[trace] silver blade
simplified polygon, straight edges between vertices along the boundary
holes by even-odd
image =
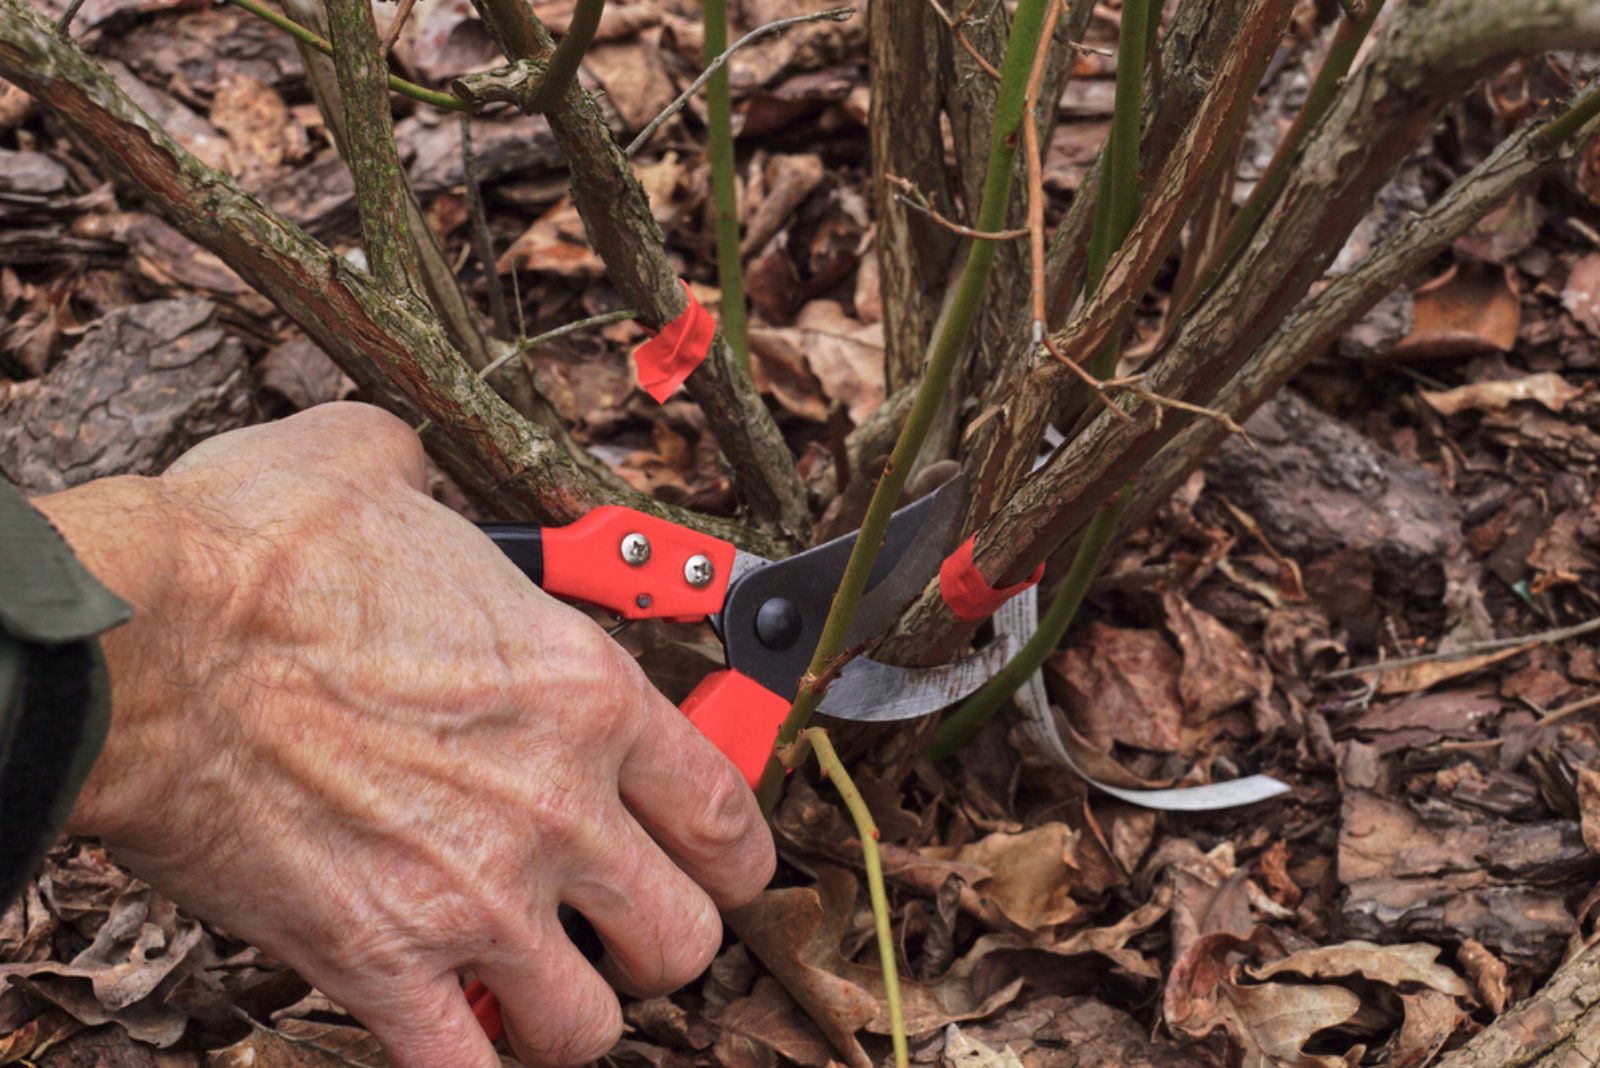
[[[948,543],[961,518],[966,482],[964,475],[957,475],[932,492],[928,511],[910,546],[895,563],[893,570],[863,594],[846,634],[844,646],[850,648],[882,635],[896,622],[913,597],[921,591],[935,572],[951,547]]]
[[[888,722],[914,718],[929,714],[967,697],[990,679],[1021,647],[1015,636],[1005,635],[956,663],[932,668],[909,668],[881,663],[864,657],[850,661],[830,686],[818,710],[832,717],[860,722]]]

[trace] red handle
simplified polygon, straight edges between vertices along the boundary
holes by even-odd
[[[781,725],[791,706],[790,701],[730,668],[707,675],[683,702],[680,709],[709,740],[734,763],[753,790],[759,782]],[[465,991],[475,1017],[491,1041],[498,1041],[505,1033],[496,995],[476,979]]]
[[[736,551],[731,543],[622,506],[601,506],[565,527],[543,530],[543,586],[548,592],[608,608],[627,619],[661,618],[693,623],[722,609]]]

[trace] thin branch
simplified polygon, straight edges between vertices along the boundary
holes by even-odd
[[[811,13],[783,18],[756,28],[740,38],[711,61],[696,79],[660,113],[646,125],[624,150],[624,154],[631,158],[645,145],[661,125],[684,108],[692,97],[740,50],[771,34],[780,32],[798,24],[825,20],[842,22],[854,16],[856,8],[840,7]]]
[[[395,299],[363,272],[246,193],[230,176],[202,163],[173,140],[94,63],[23,0],[0,0],[0,76],[20,87],[69,128],[103,173],[132,189],[184,235],[224,261],[298,325],[366,394],[411,423],[424,414],[437,423],[427,440],[430,452],[471,495],[492,502],[501,518],[569,522],[604,504],[624,504],[721,537],[768,557],[780,551],[777,542],[744,525],[664,505],[643,494],[609,488],[577,468],[570,456],[468,371],[440,323],[423,301]]]
[[[721,291],[720,309],[723,333],[741,367],[749,375],[751,367],[741,249],[730,84],[726,66],[717,69],[706,85],[708,149],[711,165],[712,201],[719,287]],[[703,0],[703,53],[708,64],[727,51],[728,25],[726,0]]]
[[[68,36],[70,27],[86,0],[72,0],[68,8],[62,15],[56,24],[57,32],[64,37]]]
[[[533,112],[546,112],[559,101],[576,79],[582,59],[599,26],[605,5],[605,0],[578,0],[566,33],[550,59],[544,82],[530,105]]]
[[[493,247],[493,239],[489,226],[478,178],[471,131],[471,116],[463,114],[460,119],[461,153],[464,185],[468,204],[472,243],[484,277],[495,328],[501,337],[509,335],[512,329],[508,307],[503,288],[500,284]],[[479,373],[485,378],[492,368],[499,366],[500,360],[496,360]]]
[[[412,12],[417,0],[399,0],[399,4],[391,22],[381,41],[381,51],[386,57],[391,52]]]
[[[644,324],[658,328],[677,319],[688,305],[684,287],[642,185],[613,136],[606,117],[592,96],[575,84],[545,113],[557,145],[568,164],[570,192],[592,246],[607,266],[609,277],[624,303],[638,310]],[[704,414],[752,520],[792,547],[805,541],[812,521],[805,490],[791,452],[769,408],[737,361],[720,331],[713,338],[707,354],[684,385]],[[473,0],[493,38],[504,47],[511,62],[545,58],[553,47],[550,37],[525,0]]]
[[[990,240],[971,243],[965,264],[936,337],[930,346],[927,367],[913,406],[875,490],[811,660],[807,674],[817,679],[842,651],[846,632],[883,542],[890,517],[943,402],[980,305],[999,246]],[[992,130],[987,172],[977,220],[979,230],[997,231],[1008,209],[1021,123],[1032,121],[1023,108],[1026,86],[1044,17],[1046,0],[1019,0],[1013,18]],[[788,745],[805,726],[825,695],[821,688],[803,684],[778,734],[777,745]],[[770,761],[757,792],[765,811],[771,811],[783,782],[783,766],[776,759]]]
[[[1298,114],[1278,145],[1271,160],[1238,213],[1230,223],[1225,237],[1207,265],[1198,272],[1199,281],[1192,291],[1196,297],[1210,285],[1225,262],[1239,251],[1254,231],[1266,209],[1281,190],[1296,160],[1307,131],[1315,126],[1326,114],[1338,89],[1382,9],[1384,0],[1365,0],[1365,11],[1352,15],[1348,6],[1345,10],[1348,17],[1340,20],[1326,56]]]
[[[564,324],[531,338],[520,339],[516,344],[477,372],[476,377],[480,380],[484,380],[508,363],[523,356],[540,344],[589,328],[636,318],[638,313],[632,309],[621,309]],[[432,426],[431,420],[425,419],[414,428],[417,433],[422,434]]]
[[[1033,635],[1007,665],[941,723],[929,753],[936,761],[954,753],[1034,674],[1059,644],[1089,588],[1130,498],[1125,488],[1111,504],[1096,514],[1060,588]],[[1137,216],[1140,194],[1138,148],[1140,141],[1139,120],[1151,19],[1159,19],[1159,0],[1125,0],[1118,38],[1118,77],[1108,171],[1098,195],[1109,206],[1102,212],[1097,204],[1097,232],[1102,249],[1100,264],[1124,242]],[[1093,377],[1103,382],[1114,368],[1121,337],[1114,337],[1107,343],[1110,358],[1098,357],[1092,369]],[[1091,251],[1091,286],[1098,283],[1102,274],[1094,268],[1095,252]],[[1036,311],[1042,318],[1043,294],[1041,285]],[[1132,151],[1118,151],[1118,139]],[[1107,407],[1126,417],[1119,407],[1107,403]],[[1103,388],[1097,384],[1097,395],[1105,399]]]
[[[894,1062],[897,1068],[905,1068],[910,1062],[890,915],[878,845],[879,831],[863,798],[837,754],[825,730],[821,728],[807,728],[800,736],[800,743],[809,746],[815,754],[824,776],[833,783],[855,823],[861,844],[890,1021]]]
[[[994,81],[1000,82],[1000,72],[978,50],[964,34],[962,27],[970,18],[971,6],[957,19],[953,19],[938,0],[926,0],[931,7],[951,31],[954,38],[968,54],[979,68]]]
[[[1042,340],[1046,321],[1044,193],[1042,177],[1042,160],[1036,116],[1039,92],[1055,29],[1062,7],[1061,0],[1051,0],[1027,85],[1024,106],[1028,120],[1023,125],[1028,196],[1026,228],[1030,243],[1030,267],[1032,328],[1035,338]]]
[[[364,0],[326,0],[326,12],[348,147],[346,162],[352,175],[365,250],[372,273],[381,285],[398,294],[424,294],[419,253],[410,236],[405,205],[411,193],[399,159],[388,92],[383,80],[386,62],[380,51],[369,3]]]
[[[1381,674],[1393,669],[1437,662],[1450,662],[1496,651],[1523,646],[1550,644],[1584,636],[1600,630],[1600,617],[1579,624],[1547,630],[1524,636],[1490,639],[1468,643],[1458,648],[1340,669],[1324,673],[1320,677],[1323,681],[1368,674]]]
[[[897,188],[896,200],[908,207],[919,212],[941,227],[968,239],[983,241],[1007,241],[1029,236],[1029,230],[1025,228],[985,231],[973,228],[949,219],[939,213],[909,179],[893,174],[885,174],[885,181]]]
[[[235,4],[294,37],[299,41],[328,56],[334,55],[332,45],[325,38],[277,12],[253,0],[229,0]],[[469,110],[469,105],[449,94],[430,89],[402,79],[392,73],[387,75],[388,88],[403,95],[445,110],[456,111]]]

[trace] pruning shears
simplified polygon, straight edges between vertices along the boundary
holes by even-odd
[[[853,532],[779,561],[769,560],[714,537],[623,506],[602,506],[563,528],[493,523],[482,528],[520,569],[548,593],[608,609],[623,620],[664,619],[679,622],[708,621],[722,642],[728,667],[706,675],[680,707],[693,724],[737,766],[754,789],[810,661],[857,535]],[[819,710],[826,716],[861,722],[886,722],[926,716],[968,696],[1001,669],[1018,648],[1017,638],[1006,635],[953,664],[930,668],[905,668],[858,656],[844,663],[831,680]],[[846,650],[859,648],[886,632],[941,565],[962,511],[965,480],[959,477],[895,512],[845,641]],[[504,1033],[495,996],[478,982],[466,989],[477,1018],[493,1040]]]

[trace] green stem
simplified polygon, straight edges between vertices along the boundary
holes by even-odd
[[[1137,218],[1140,198],[1139,149],[1141,137],[1140,122],[1146,61],[1155,39],[1154,26],[1159,0],[1128,0],[1124,3],[1118,43],[1117,86],[1105,174],[1101,183],[1086,270],[1087,293],[1096,292],[1112,253],[1120,247]],[[1077,612],[1132,496],[1125,485],[1107,506],[1092,518],[1054,601],[1027,643],[1007,665],[941,723],[929,753],[936,761],[952,754],[1017,691],[1060,643]],[[1120,333],[1112,337],[1092,361],[1091,372],[1103,381],[1114,371],[1122,340]]]
[[[1118,42],[1117,82],[1111,131],[1108,136],[1106,176],[1100,187],[1086,267],[1086,293],[1093,294],[1098,288],[1113,252],[1119,247],[1137,219],[1139,199],[1139,159],[1144,79],[1149,50],[1153,44],[1154,0],[1130,0],[1123,6]],[[1115,339],[1096,354],[1089,368],[1097,378],[1105,379],[1113,375],[1121,339]]]
[[[578,0],[566,33],[550,59],[544,80],[529,107],[532,112],[544,112],[553,107],[561,98],[577,76],[583,57],[598,28],[605,6],[605,0]]]
[[[731,91],[728,71],[723,65],[713,74],[706,87],[709,136],[709,154],[712,166],[712,193],[721,305],[722,333],[746,374],[751,370],[740,245],[734,144],[731,126]],[[725,0],[703,0],[703,61],[710,64],[728,50],[728,25]]]
[[[906,1068],[909,1062],[908,1048],[890,917],[878,845],[879,833],[867,806],[833,747],[826,731],[821,728],[808,728],[800,737],[811,746],[824,773],[835,786],[855,822],[861,842],[889,1015],[896,1068]]]
[[[1037,629],[1014,658],[1006,666],[941,723],[929,753],[936,762],[953,754],[1024,684],[1058,646],[1076,614],[1097,571],[1104,552],[1132,498],[1127,486],[1086,526],[1084,538],[1046,614],[1040,618]]]
[[[1553,151],[1559,148],[1600,112],[1600,85],[1596,85],[1582,95],[1561,115],[1548,123],[1534,137],[1535,145],[1547,151]]]
[[[872,498],[811,661],[791,710],[779,732],[776,745],[787,746],[807,723],[823,698],[829,668],[841,653],[845,634],[882,544],[892,512],[941,405],[975,318],[1000,244],[993,241],[971,241],[960,278],[930,346],[926,370],[911,409]],[[1026,87],[1048,0],[1018,0],[1004,59],[983,192],[975,228],[993,232],[1003,229],[1021,135]],[[771,759],[757,791],[765,812],[772,812],[785,774],[782,763]]]
[[[279,13],[253,0],[230,0],[236,5],[292,36],[304,44],[331,57],[334,51],[329,42],[320,35]],[[429,89],[403,79],[391,73],[386,76],[389,89],[424,103],[449,111],[469,111],[471,106],[447,93]]]
[[[1208,288],[1223,267],[1243,246],[1288,179],[1306,134],[1318,124],[1328,111],[1340,86],[1383,6],[1384,0],[1367,0],[1360,19],[1340,18],[1333,42],[1298,115],[1278,146],[1269,164],[1244,204],[1229,225],[1216,257],[1192,291],[1196,297]]]

